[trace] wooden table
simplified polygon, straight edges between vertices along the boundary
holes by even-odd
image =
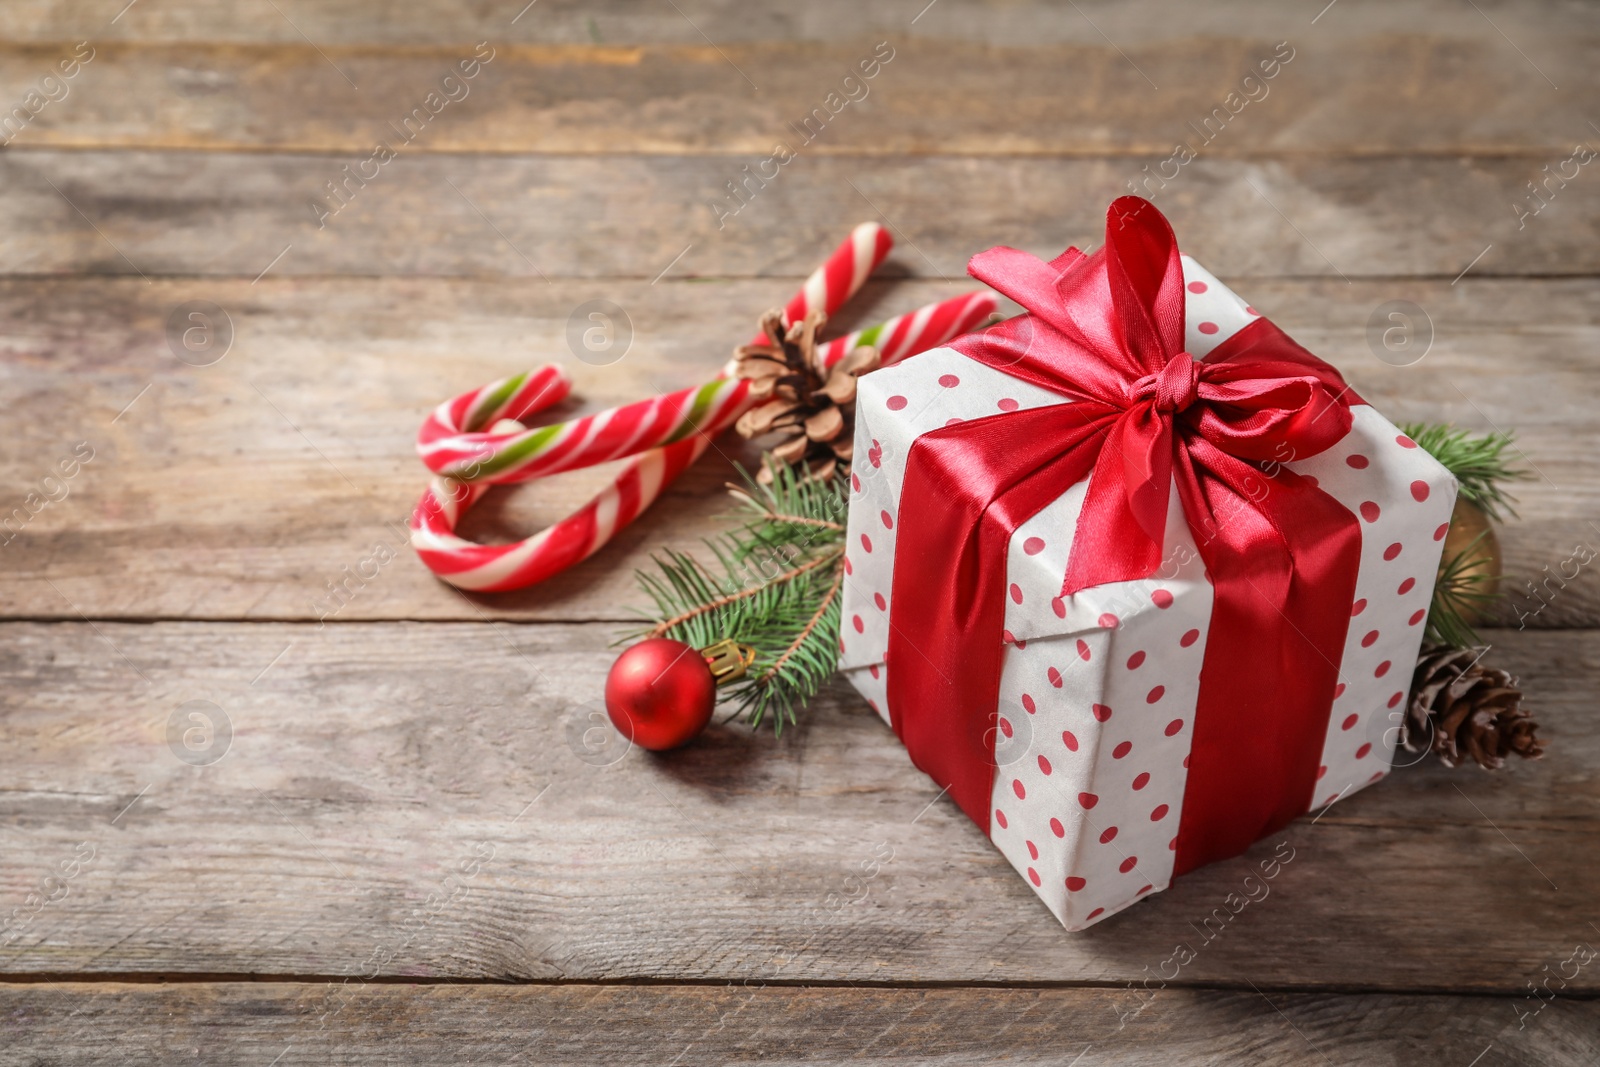
[[[1599,580],[1585,558],[1600,544],[1594,367],[1600,332],[1600,192],[1596,10],[1565,2],[996,2],[751,4],[404,0],[30,0],[0,9],[0,103],[23,108],[0,160],[0,397],[4,403],[0,653],[0,1063],[600,1063],[1581,1064],[1600,1062],[1600,965],[1568,962],[1600,939]],[[1099,241],[1105,203],[1131,185],[1152,192],[1189,249],[1392,416],[1516,430],[1530,479],[1504,536],[1511,591],[1490,655],[1520,676],[1551,745],[1548,759],[1492,774],[1422,762],[1286,832],[1297,859],[1170,983],[1150,978],[1261,857],[1218,863],[1089,932],[1069,936],[852,692],[836,686],[783,738],[727,726],[669,757],[584,747],[639,565],[717,529],[728,462],[712,455],[607,550],[543,588],[501,596],[460,596],[432,579],[405,547],[403,525],[424,481],[410,441],[425,412],[444,397],[552,359],[573,371],[577,413],[703,380],[856,220],[883,220],[899,249],[848,321],[863,323],[960,290],[966,258],[998,242],[1044,254]],[[588,498],[604,471],[495,495],[468,528],[489,539],[532,530]],[[598,367],[568,349],[569,316],[590,299],[620,304],[632,331],[623,360]],[[1380,304],[1418,304],[1414,349],[1384,348]],[[783,141],[796,155],[736,205],[726,192]],[[230,329],[175,346],[197,301],[217,305]],[[861,92],[807,144],[797,126],[829,97]],[[882,43],[893,53],[869,82],[844,82]],[[441,82],[476,54],[475,77]]]

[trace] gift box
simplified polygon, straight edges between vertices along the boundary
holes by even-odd
[[[1090,256],[1071,249],[1049,264],[1008,248],[975,256],[969,272],[1020,303],[1025,314],[863,378],[859,388],[842,616],[841,669],[904,742],[912,758],[978,824],[1069,931],[1101,921],[1188,870],[1241,852],[1309,810],[1332,803],[1382,778],[1389,767],[1456,491],[1455,479],[1318,360],[1178,249],[1168,222],[1147,201],[1125,196],[1108,210],[1106,244]]]

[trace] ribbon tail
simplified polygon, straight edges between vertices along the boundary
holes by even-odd
[[[1204,661],[1177,846],[1175,874],[1246,851],[1254,841],[1283,827],[1310,808],[1329,724],[1355,589],[1361,542],[1359,523],[1342,505],[1288,470],[1272,478],[1199,438],[1190,438],[1188,457],[1175,464],[1174,478],[1215,595]]]

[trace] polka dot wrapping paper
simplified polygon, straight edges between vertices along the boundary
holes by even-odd
[[[1059,595],[1087,486],[1085,479],[1018,528],[1007,546],[1005,642],[994,754],[990,839],[1068,930],[1081,930],[1170,885],[1214,594],[1175,491],[1169,506],[1163,569],[1149,579],[1095,586],[1066,597]],[[1358,403],[1350,432],[1332,449],[1285,466],[1310,478],[1360,520],[1361,550],[1352,615],[1311,807],[1327,805],[1381,779],[1388,770],[1457,486],[1449,473],[1372,407]],[[896,527],[918,519],[899,510],[907,454],[917,436],[953,422],[1071,401],[943,347],[861,379],[843,602],[841,670],[888,723],[887,664]],[[1186,255],[1186,348],[1199,359],[1251,322],[1258,313]]]

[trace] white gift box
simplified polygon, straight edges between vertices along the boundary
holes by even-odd
[[[1161,572],[1149,579],[1095,586],[1066,597],[1059,596],[1088,482],[1086,478],[1017,529],[1007,548],[1005,637],[990,828],[990,838],[1067,929],[1080,930],[1170,884],[1186,783],[1189,745],[1212,607],[1212,589],[1175,490],[1171,496]],[[1312,806],[1325,806],[1379,780],[1389,769],[1457,486],[1452,476],[1372,407],[1356,404],[1350,434],[1326,452],[1284,465],[1315,482],[1360,519],[1361,549],[1355,601]],[[859,387],[842,616],[841,669],[887,723],[887,651],[897,524],[918,521],[898,509],[907,456],[917,436],[957,421],[1072,401],[942,347],[865,376]],[[1199,360],[1258,316],[1252,308],[1186,255],[1186,350]]]

